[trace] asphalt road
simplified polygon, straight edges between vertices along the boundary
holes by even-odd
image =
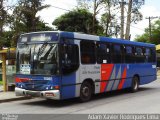
[[[141,114],[142,113],[159,113],[160,115],[160,77],[155,81],[149,84],[141,86],[140,87],[139,91],[135,93],[129,93],[129,92],[125,90],[121,91],[113,92],[102,94],[95,95],[91,101],[84,103],[79,103],[78,99],[73,99],[61,101],[47,101],[43,99],[38,98],[26,100],[9,102],[0,104],[0,113],[19,114],[77,114],[82,113],[80,114],[104,113],[102,114],[111,113],[133,113],[131,114],[137,113]]]

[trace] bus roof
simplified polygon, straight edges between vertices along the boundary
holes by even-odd
[[[23,35],[29,34],[40,33],[50,33],[54,32],[59,33],[61,37],[64,37],[72,39],[72,38],[77,39],[84,40],[88,40],[101,41],[115,43],[119,44],[134,45],[148,47],[155,47],[155,45],[153,44],[145,43],[141,42],[137,42],[128,40],[113,38],[101,36],[91,35],[82,33],[74,32],[57,31],[56,31],[41,31],[37,32],[33,32],[22,34]]]
[[[155,46],[154,44],[139,42],[132,41],[128,40],[113,38],[101,36],[92,35],[80,33],[74,32],[62,32],[61,30],[60,35],[61,33],[61,37],[73,38],[77,39],[86,40],[90,40],[101,41],[115,43],[119,44],[134,45],[148,47],[155,47]]]

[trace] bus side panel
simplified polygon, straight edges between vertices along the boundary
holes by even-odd
[[[126,78],[126,79],[123,85],[122,89],[131,87],[132,82],[132,78]]]
[[[141,85],[147,84],[154,81],[155,79],[156,81],[156,76],[155,75],[153,76],[149,76],[141,77],[140,84]]]
[[[80,69],[80,74],[79,72],[80,78],[80,83],[82,83],[86,80],[90,80],[89,79],[93,81],[94,83],[95,89],[94,93],[100,93],[100,89],[101,85],[100,86],[101,72],[101,65],[100,64],[90,65],[85,65],[81,64]]]
[[[140,79],[140,85],[148,84],[149,83],[157,79],[156,76],[157,70],[156,69],[156,65],[151,63],[147,64],[146,64],[142,67],[144,68]]]
[[[126,64],[127,73],[125,81],[122,88],[125,89],[123,88],[127,88],[131,87],[132,81],[133,76],[139,73],[137,69],[138,65],[136,64]]]
[[[100,92],[106,92],[110,91],[115,90],[119,89],[118,90],[122,89],[124,85],[126,82],[127,68],[126,64],[102,64],[101,69],[101,86],[100,90],[101,88]]]
[[[73,97],[75,97],[76,87],[76,73],[72,73],[72,74],[62,76],[62,80],[61,95],[61,99],[75,98]]]
[[[134,75],[138,75],[140,78],[140,85],[146,84],[151,82],[155,80],[156,80],[156,69],[153,64],[149,63],[148,64],[146,63],[140,63],[135,64],[127,64],[127,74],[126,78],[127,78],[124,84],[123,88],[126,88],[131,87],[132,79],[134,76]]]

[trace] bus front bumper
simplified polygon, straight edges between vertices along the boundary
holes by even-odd
[[[59,90],[55,90],[41,91],[35,91],[27,90],[20,88],[16,87],[15,90],[15,92],[16,96],[20,96],[33,97],[40,97],[48,99],[60,100],[60,91]]]

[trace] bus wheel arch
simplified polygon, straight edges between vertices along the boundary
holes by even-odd
[[[80,101],[82,102],[86,102],[90,100],[92,96],[95,92],[95,87],[94,83],[92,79],[85,79],[82,83],[80,89]]]
[[[132,79],[131,88],[131,92],[133,92],[133,93],[138,91],[140,82],[140,76],[137,74],[135,74]]]

